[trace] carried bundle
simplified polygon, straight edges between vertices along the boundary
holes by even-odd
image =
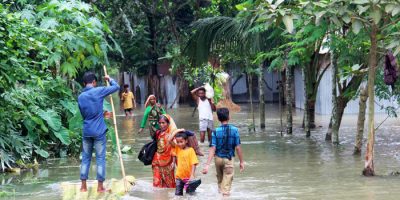
[[[218,108],[225,107],[229,109],[230,111],[234,112],[238,112],[241,110],[240,106],[234,103],[231,98],[230,84],[229,79],[229,74],[225,72],[220,72],[216,74],[216,83],[220,89],[221,91],[220,93],[221,97],[216,106]]]

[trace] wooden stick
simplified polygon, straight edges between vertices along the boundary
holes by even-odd
[[[113,102],[112,95],[110,95],[110,102],[112,109],[113,117],[113,121],[115,133],[116,139],[117,149],[118,151],[121,168],[123,179],[125,190],[125,192],[128,192],[128,187],[127,187],[125,171],[123,162],[122,157],[122,155],[119,140],[117,125],[116,120],[115,110]],[[107,66],[103,65],[105,75],[107,76],[107,72],[106,67]],[[109,86],[109,81],[105,81],[107,82],[107,86]]]

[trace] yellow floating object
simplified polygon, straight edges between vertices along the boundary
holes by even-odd
[[[21,169],[19,168],[6,168],[6,170],[4,171],[14,174],[18,174],[18,176],[21,172]]]
[[[110,192],[98,193],[97,190],[97,181],[95,180],[91,181],[87,181],[88,191],[86,192],[80,192],[81,182],[63,182],[59,185],[62,191],[62,200],[89,200],[94,199],[98,200],[105,199],[110,200],[114,200],[120,199],[120,197],[126,194],[124,186],[124,183],[122,179],[119,180],[115,179],[111,179],[104,182],[104,187]],[[128,188],[129,192],[135,184],[135,180],[134,176],[126,176],[126,180]]]

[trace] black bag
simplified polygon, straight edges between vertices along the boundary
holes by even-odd
[[[393,90],[394,90],[394,86],[397,79],[397,66],[396,59],[390,50],[385,56],[384,69],[384,81],[386,85],[391,85],[392,89]]]
[[[139,160],[145,164],[143,165],[151,165],[154,155],[157,150],[157,141],[155,140],[152,141],[144,145],[140,151],[138,157]]]
[[[229,141],[231,130],[230,125],[227,125],[226,129],[225,127],[225,135],[223,139],[222,143],[223,144],[219,144],[217,139],[217,146],[221,146],[220,145],[223,147],[220,150],[220,152],[229,156],[228,159],[231,160],[231,156],[229,155],[232,149],[232,147],[229,143]],[[214,134],[216,135],[216,131]]]

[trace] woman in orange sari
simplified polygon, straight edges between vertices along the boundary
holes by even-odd
[[[175,188],[176,184],[175,185],[174,166],[174,158],[172,155],[172,147],[169,142],[168,138],[173,131],[177,129],[175,123],[171,117],[166,114],[162,114],[164,115],[160,115],[159,122],[160,130],[157,130],[155,135],[157,142],[157,151],[154,156],[152,161],[153,177],[153,186],[160,188]]]

